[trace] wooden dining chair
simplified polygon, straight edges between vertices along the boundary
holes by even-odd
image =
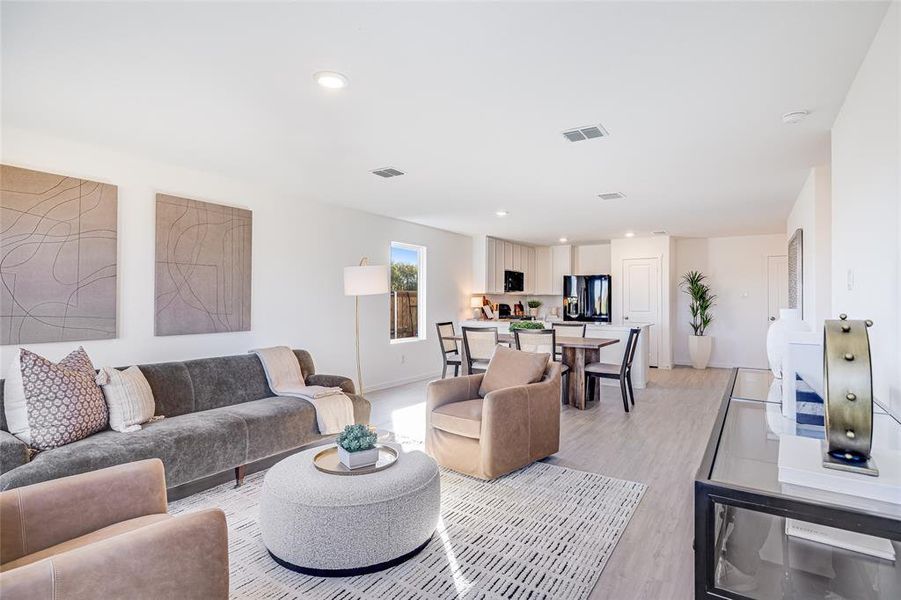
[[[453,322],[440,322],[436,323],[443,364],[442,375],[442,379],[446,378],[447,371],[449,366],[453,366],[454,370],[454,377],[458,377],[460,368],[462,365],[462,358],[459,351],[458,342],[452,339],[444,339],[455,335],[455,331]]]
[[[465,326],[461,328],[468,369],[469,374],[485,372],[498,344],[498,327],[469,327]]]
[[[622,364],[620,366],[597,362],[587,364],[585,368],[587,398],[594,399],[596,386],[599,399],[600,396],[600,386],[596,379],[614,379],[619,380],[625,412],[629,412],[629,404],[634,405],[634,392],[631,377],[631,369],[637,346],[640,332],[640,328],[631,328],[629,334],[623,356]]]
[[[585,337],[587,324],[583,323],[552,323],[552,329],[556,331],[561,337]],[[555,354],[555,360],[559,361],[562,360],[562,350],[557,350]]]
[[[552,328],[543,330],[514,330],[515,349],[522,351],[540,353],[549,353],[552,357],[556,357],[556,331]],[[568,385],[570,369],[567,365],[561,363],[562,387],[562,396],[564,404],[568,404]],[[559,362],[556,358],[552,358],[555,362]]]

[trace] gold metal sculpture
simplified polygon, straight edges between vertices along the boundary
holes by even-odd
[[[824,371],[826,448],[822,465],[827,468],[878,476],[878,471],[871,457],[873,425],[873,393],[870,349],[867,329],[874,324],[869,320],[848,320],[847,315],[841,314],[839,320],[826,320],[824,328]]]

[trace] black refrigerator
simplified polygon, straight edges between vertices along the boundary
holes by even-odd
[[[611,322],[611,296],[610,275],[589,275],[587,276],[565,276],[563,306],[565,321]]]

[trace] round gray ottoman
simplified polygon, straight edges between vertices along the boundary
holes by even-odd
[[[392,467],[372,474],[349,476],[327,474],[317,470],[312,462],[313,456],[324,448],[320,447],[290,456],[271,467],[265,476],[260,504],[260,524],[263,541],[273,558],[283,566],[307,574],[319,576],[347,576],[363,574],[391,567],[413,556],[425,547],[437,527],[440,505],[440,481],[437,463],[422,452],[399,453],[398,460]]]

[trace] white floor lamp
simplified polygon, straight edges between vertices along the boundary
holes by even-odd
[[[390,292],[389,277],[389,268],[385,265],[368,265],[368,257],[363,257],[358,266],[344,267],[344,290],[345,296],[355,296],[355,342],[357,377],[360,395],[364,394],[360,357],[360,323],[359,296],[383,294]]]

